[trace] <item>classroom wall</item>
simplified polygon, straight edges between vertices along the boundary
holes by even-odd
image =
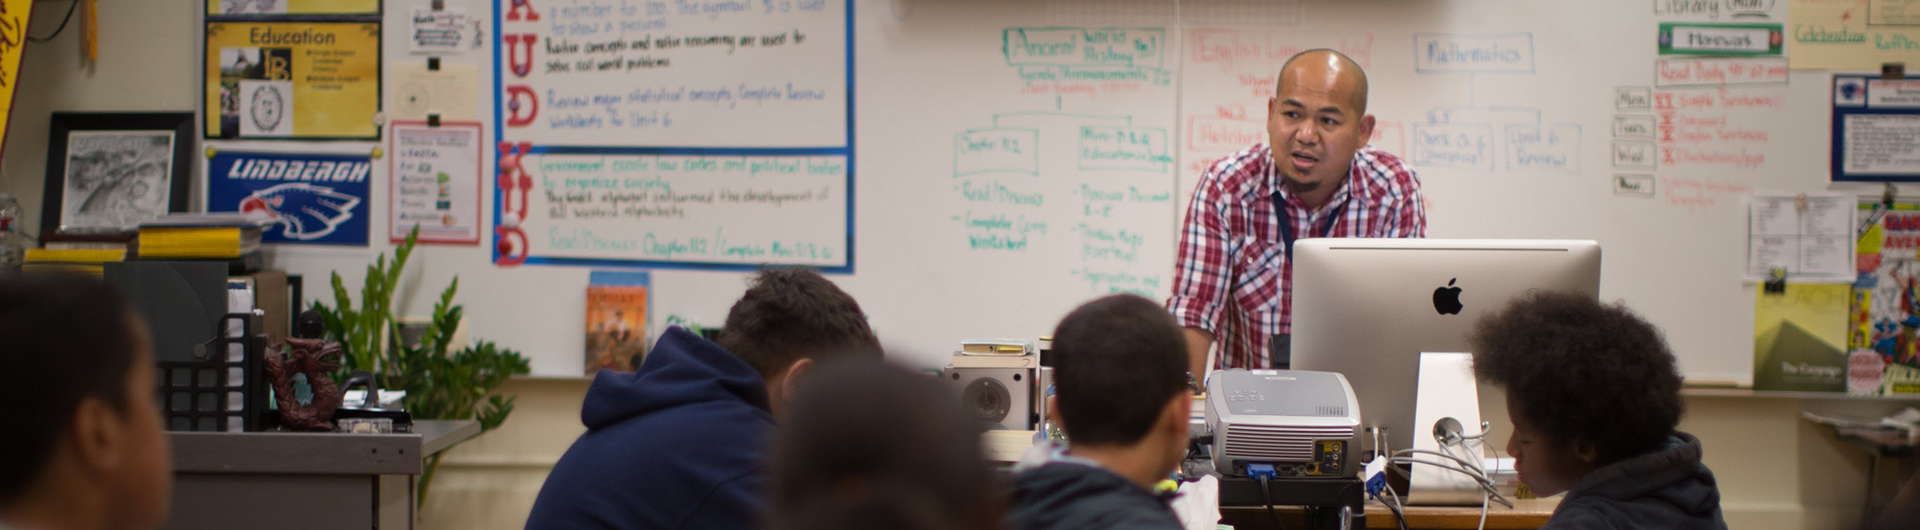
[[[5,143],[7,157],[0,161],[0,192],[17,193],[25,208],[25,228],[37,233],[48,117],[53,110],[189,110],[194,107],[196,67],[194,44],[197,28],[192,0],[105,0],[99,16],[101,59],[91,67],[80,63],[77,25],[53,42],[36,42],[27,47],[11,132]],[[1803,408],[1877,417],[1900,407],[1886,402],[1803,402],[1788,399],[1695,397],[1688,399],[1690,414],[1682,426],[1705,442],[1707,463],[1719,477],[1728,522],[1737,529],[1820,529],[1853,527],[1861,512],[1868,473],[1867,454],[1798,418]],[[588,383],[585,378],[512,380],[500,391],[520,396],[516,412],[502,429],[457,448],[444,462],[421,518],[426,529],[519,529],[549,469],[581,431],[578,409]],[[57,25],[65,5],[47,2],[33,22],[33,35],[47,35]],[[1484,411],[1495,424],[1502,424],[1504,408],[1490,400]],[[1895,466],[1883,466],[1883,491],[1890,494]],[[430,253],[419,268],[433,268]]]
[[[23,54],[20,82],[0,161],[0,191],[17,194],[22,205],[25,234],[39,234],[50,116],[53,111],[191,111],[195,106],[194,49],[198,26],[192,2],[181,0],[149,1],[105,0],[98,15],[100,59],[91,65],[81,64],[79,12],[60,36],[49,42],[29,42]],[[40,38],[53,33],[68,8],[65,2],[36,2],[28,34]],[[201,190],[196,183],[192,193],[197,198]]]

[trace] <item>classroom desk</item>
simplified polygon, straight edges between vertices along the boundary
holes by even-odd
[[[423,457],[480,433],[477,421],[416,421],[415,433],[382,435],[278,432],[250,433],[169,432],[176,476],[171,514],[163,529],[208,530],[278,528],[375,528],[402,530],[414,527],[414,481],[423,470]]]
[[[1515,508],[1508,508],[1497,504],[1488,512],[1486,528],[1506,530],[1530,530],[1538,528],[1550,518],[1560,499],[1560,498],[1514,500]],[[1480,512],[1479,507],[1435,507],[1415,506],[1404,509],[1409,529],[1472,529],[1478,527]],[[1004,465],[1018,460],[1022,453],[1033,445],[1033,431],[989,431],[982,436],[983,447],[990,460]],[[1276,528],[1264,507],[1221,507],[1222,524],[1232,525],[1236,530]],[[1366,528],[1397,529],[1398,525],[1392,512],[1379,502],[1368,501],[1366,505]],[[1302,507],[1280,506],[1275,510],[1288,529],[1306,528]]]
[[[1501,530],[1531,530],[1540,528],[1550,517],[1561,499],[1557,498],[1514,500],[1515,508],[1509,508],[1496,504],[1488,513],[1485,528]],[[1404,508],[1409,528],[1414,530],[1437,529],[1477,529],[1481,512],[1478,507],[1428,507],[1416,506]],[[1232,525],[1236,530],[1264,530],[1276,528],[1264,507],[1222,507],[1222,524]],[[1367,505],[1366,529],[1395,529],[1399,527],[1392,512],[1379,502],[1369,501]],[[1279,507],[1275,510],[1287,528],[1302,528],[1305,522],[1302,518],[1302,510],[1296,507]]]

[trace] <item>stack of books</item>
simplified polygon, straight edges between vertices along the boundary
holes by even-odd
[[[263,261],[259,250],[264,229],[274,222],[269,217],[255,213],[224,213],[169,214],[141,224],[136,242],[138,258],[142,260],[203,260],[228,262],[231,274],[244,274],[260,270]]]
[[[25,256],[23,270],[44,270],[57,269],[74,270],[98,276],[103,274],[104,263],[125,261],[126,254],[125,249],[68,249],[54,248],[52,249],[27,249]]]

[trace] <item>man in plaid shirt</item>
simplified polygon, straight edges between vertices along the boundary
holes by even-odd
[[[1209,348],[1217,341],[1221,347],[1215,368],[1279,368],[1286,363],[1291,319],[1291,251],[1295,240],[1320,237],[1424,237],[1425,219],[1419,182],[1413,170],[1394,155],[1365,146],[1372,135],[1376,119],[1366,113],[1368,84],[1361,66],[1333,50],[1311,50],[1292,57],[1280,71],[1276,97],[1269,100],[1268,144],[1253,146],[1215,162],[1202,174],[1184,223],[1169,308],[1184,327],[1192,376],[1204,375]]]

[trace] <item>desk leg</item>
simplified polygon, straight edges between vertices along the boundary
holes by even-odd
[[[417,519],[414,509],[414,475],[380,475],[375,480],[375,494],[374,498],[377,530],[413,530]]]
[[[1877,515],[1877,472],[1881,462],[1881,455],[1877,447],[1870,452],[1870,460],[1869,471],[1867,475],[1867,486],[1864,502],[1861,522],[1865,523],[1874,521]]]

